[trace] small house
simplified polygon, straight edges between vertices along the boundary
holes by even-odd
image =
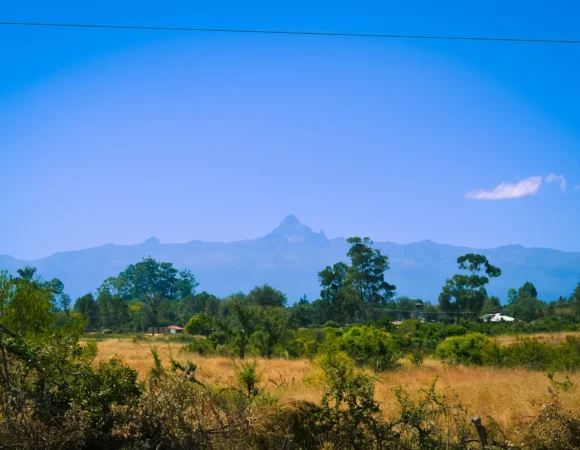
[[[164,327],[148,327],[147,329],[147,333],[152,335],[161,334],[159,335],[172,334],[179,334],[183,333],[184,330],[185,329],[176,325],[170,325],[172,326]]]
[[[168,333],[173,334],[180,334],[184,332],[184,328],[174,325],[170,325],[172,326],[167,327],[168,331]]]

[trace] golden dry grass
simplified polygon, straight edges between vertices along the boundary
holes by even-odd
[[[538,342],[542,342],[547,343],[554,345],[558,345],[566,340],[566,336],[580,336],[580,332],[556,332],[554,333],[547,333],[527,334],[523,337],[530,338],[535,338]],[[495,339],[499,345],[508,345],[514,342],[518,339],[518,335],[510,335],[506,336],[500,336]]]
[[[400,370],[380,374],[376,387],[376,397],[387,416],[395,415],[397,408],[394,399],[393,388],[398,385],[405,387],[410,393],[426,387],[438,376],[437,386],[439,391],[451,395],[457,395],[473,414],[492,417],[505,427],[516,418],[531,414],[534,410],[531,401],[543,401],[548,399],[549,381],[544,373],[508,369],[465,367],[450,367],[433,360],[427,360],[422,367],[417,368],[405,363]],[[267,389],[283,403],[296,400],[320,401],[322,393],[320,384],[315,382],[319,370],[313,362],[306,360],[258,359],[258,370]],[[171,353],[178,360],[190,359],[198,365],[197,375],[199,379],[212,384],[231,385],[235,383],[234,361],[224,357],[204,357],[179,352],[183,344],[158,341],[156,346],[162,360],[167,364]],[[96,362],[118,356],[144,376],[154,363],[151,354],[152,342],[134,342],[130,339],[107,339],[99,343],[99,350]],[[580,389],[562,396],[563,404],[580,414]],[[571,374],[569,379],[580,386],[580,374]]]

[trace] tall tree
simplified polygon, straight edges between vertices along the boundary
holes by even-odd
[[[268,307],[285,307],[287,302],[287,298],[285,294],[278,290],[272,287],[267,284],[261,286],[257,286],[249,292],[248,297],[248,301],[255,304],[259,306]]]
[[[517,298],[518,294],[516,289],[514,288],[509,288],[508,292],[507,297],[508,304],[511,304],[515,302]]]
[[[220,302],[216,297],[204,291],[195,295],[189,295],[181,299],[179,303],[179,317],[181,322],[185,324],[195,315],[205,312],[209,305],[213,301]],[[215,316],[216,310],[212,314],[209,310],[208,313]]]
[[[297,328],[302,327],[306,327],[314,322],[314,310],[307,298],[305,294],[300,300],[291,307],[291,313],[290,322]]]
[[[289,319],[289,313],[287,309],[283,307],[278,306],[274,307],[264,307],[260,309],[260,325],[266,336],[266,357],[270,359],[275,345],[279,343],[287,330]]]
[[[344,323],[345,319],[345,312],[343,309],[345,298],[344,286],[349,268],[347,264],[340,262],[332,266],[328,266],[318,274],[322,290],[320,291],[322,312],[325,316],[325,320],[331,320]]]
[[[55,317],[53,313],[52,297],[53,293],[46,285],[37,282],[31,277],[21,277],[13,278],[5,271],[0,271],[0,322],[14,332],[22,336],[30,334],[37,334],[49,330],[53,327]]]
[[[514,318],[525,321],[532,321],[540,318],[544,316],[548,313],[548,305],[537,298],[538,293],[534,285],[530,282],[525,282],[517,291],[517,296],[506,308],[506,313]]]
[[[15,278],[17,279],[21,279],[30,282],[34,281],[37,270],[37,268],[29,266],[25,266],[25,268],[23,269],[18,269],[17,271],[18,277]]]
[[[192,272],[188,270],[181,270],[179,273],[179,277],[176,283],[176,295],[178,299],[182,299],[188,296],[195,296],[196,292],[195,290],[199,285]]]
[[[480,314],[482,308],[487,297],[487,293],[485,286],[489,283],[490,279],[501,275],[501,269],[490,264],[485,256],[471,253],[459,257],[457,261],[460,270],[464,270],[469,272],[469,274],[456,274],[451,279],[447,279],[446,284],[443,288],[439,296],[439,303],[443,311],[455,316],[457,321],[462,313],[466,313],[473,318]],[[485,276],[480,274],[485,272]]]
[[[244,294],[239,293],[232,295],[225,300],[223,306],[230,314],[229,320],[230,330],[234,333],[239,349],[239,355],[240,359],[244,359],[247,345],[251,336],[258,325],[258,315],[256,310],[256,306],[249,302]]]
[[[163,321],[175,321],[180,317],[179,310],[172,305],[167,304],[167,301],[174,301],[195,294],[195,289],[198,285],[193,274],[187,270],[178,271],[171,263],[158,261],[148,256],[138,263],[130,265],[116,277],[107,278],[99,289],[99,293],[107,291],[112,298],[119,297],[125,301],[136,299],[143,301],[142,313],[149,326],[156,326]]]
[[[104,328],[121,329],[127,325],[129,320],[128,302],[118,295],[113,295],[109,292],[105,290],[101,290],[96,300],[99,313],[99,324]]]
[[[389,266],[388,256],[384,255],[377,249],[372,248],[372,241],[368,238],[352,237],[346,240],[351,245],[347,254],[351,261],[351,265],[340,262],[326,268],[318,274],[322,289],[321,295],[327,319],[343,323],[356,318],[362,312],[366,320],[371,312],[375,319],[380,315],[381,311],[393,297],[396,287],[385,281],[384,275]]]
[[[74,305],[73,310],[83,315],[87,320],[87,329],[96,329],[98,326],[98,307],[93,295],[90,293],[81,297],[76,300]]]
[[[422,314],[424,307],[423,301],[419,299],[416,300],[408,297],[403,296],[396,299],[387,307],[387,311],[389,310],[393,311],[388,315],[391,317],[395,317],[400,320],[404,320],[414,318],[418,318]]]
[[[346,240],[351,245],[347,255],[351,260],[351,264],[345,281],[345,285],[352,287],[360,296],[365,313],[375,311],[387,305],[389,300],[393,298],[396,287],[386,282],[384,277],[385,273],[389,268],[389,260],[387,255],[382,255],[380,251],[372,248],[373,243],[367,236],[363,239],[356,237],[352,237]]]
[[[481,315],[501,313],[502,309],[501,304],[499,298],[495,296],[491,296],[493,297],[488,297],[485,301],[481,311]]]
[[[525,282],[518,290],[517,297],[525,298],[526,297],[530,297],[537,298],[538,294],[536,289],[534,285],[530,282]]]

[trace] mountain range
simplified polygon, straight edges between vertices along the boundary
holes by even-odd
[[[73,299],[95,290],[108,276],[115,276],[128,265],[148,256],[173,263],[178,269],[190,269],[200,283],[197,291],[206,291],[221,297],[237,291],[247,292],[257,285],[267,283],[286,293],[291,304],[306,294],[310,301],[318,298],[320,290],[317,273],[327,266],[339,261],[347,261],[348,244],[345,238],[328,239],[322,230],[318,234],[293,216],[288,216],[271,233],[256,239],[231,242],[212,242],[192,241],[187,243],[165,244],[153,237],[137,245],[121,245],[109,244],[84,250],[60,252],[38,260],[28,261],[0,255],[0,270],[7,270],[11,273],[27,265],[36,267],[44,279],[56,277],[62,280]],[[456,258],[467,253],[479,253],[485,255],[492,264],[502,269],[502,276],[489,284],[489,295],[497,295],[503,302],[510,287],[518,287],[527,281],[533,282],[543,300],[553,300],[561,296],[569,296],[580,279],[580,252],[568,252],[539,248],[526,248],[520,245],[503,246],[489,249],[478,249],[441,244],[427,240],[404,245],[388,242],[375,242],[374,246],[389,256],[391,268],[386,272],[386,280],[397,286],[397,294],[435,302],[446,279],[458,272]]]

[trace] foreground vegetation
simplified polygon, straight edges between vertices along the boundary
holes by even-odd
[[[580,379],[580,337],[566,334],[554,345],[524,334],[553,331],[579,331],[580,287],[569,298],[548,304],[539,300],[532,282],[510,291],[505,308],[485,292],[489,279],[502,273],[481,255],[468,254],[457,259],[461,272],[446,281],[437,306],[395,296],[395,287],[384,280],[389,259],[373,248],[369,239],[351,238],[350,265],[341,262],[320,271],[321,298],[311,303],[304,299],[288,308],[285,294],[267,285],[219,299],[206,293],[197,294],[194,274],[148,258],[102,283],[96,301],[90,293],[72,304],[59,280],[44,281],[28,266],[14,276],[0,272],[0,448],[238,449],[452,449],[487,448],[508,449],[580,448],[580,411],[576,386]],[[186,335],[150,336],[135,332],[172,323],[185,325]],[[488,323],[481,320],[482,315],[511,309],[521,320],[510,323]]]

